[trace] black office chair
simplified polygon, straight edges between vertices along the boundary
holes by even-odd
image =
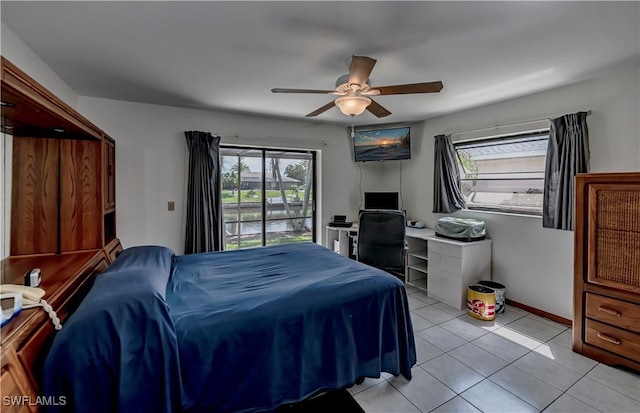
[[[356,243],[356,259],[361,262],[386,271],[403,271],[405,262],[405,246],[406,220],[404,211],[396,210],[362,210],[359,215],[358,226],[358,233]]]

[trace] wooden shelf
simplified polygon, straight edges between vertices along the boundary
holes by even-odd
[[[115,141],[68,105],[2,56],[0,60],[3,132],[12,136],[12,148],[11,193],[10,256],[21,256],[37,254],[61,253],[81,250],[100,249],[116,237],[115,214]]]
[[[68,105],[52,94],[41,85],[2,56],[0,61],[2,74],[1,87],[2,108],[3,132],[13,136],[46,137],[57,138],[102,140],[102,131]]]

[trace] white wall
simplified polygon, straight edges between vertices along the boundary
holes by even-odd
[[[357,167],[352,160],[351,144],[344,127],[304,122],[297,122],[209,111],[126,102],[86,97],[79,97],[79,111],[116,140],[116,179],[117,233],[125,247],[144,244],[160,244],[171,248],[177,253],[182,253],[184,241],[184,203],[186,160],[186,147],[184,131],[191,130],[207,131],[222,136],[222,143],[274,147],[312,149],[319,150],[319,187],[321,191],[317,213],[320,218],[317,235],[318,243],[324,235],[324,226],[334,214],[346,213],[357,201]],[[167,211],[167,201],[176,201],[175,212]]]
[[[77,94],[48,66],[3,22],[1,24],[1,31],[0,54],[27,74],[41,84],[59,98],[73,108],[77,108]]]
[[[432,213],[433,169],[433,136],[441,134],[558,116],[583,110],[592,110],[592,114],[587,120],[590,136],[591,172],[640,171],[640,87],[638,66],[608,74],[603,77],[570,86],[425,121],[420,146],[403,166],[403,175],[413,182],[413,190],[408,190],[405,184],[404,199],[408,214],[425,221],[431,227],[441,215]],[[573,264],[573,231],[542,229],[541,218],[474,212],[457,212],[456,216],[485,220],[489,237],[493,239],[492,263],[493,279],[507,286],[507,298],[567,318],[572,318]],[[386,185],[392,189],[397,173],[391,173]]]

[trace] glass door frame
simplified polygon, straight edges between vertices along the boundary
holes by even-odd
[[[267,183],[266,174],[266,160],[269,152],[287,152],[305,154],[311,155],[312,171],[312,182],[311,189],[313,196],[311,203],[311,209],[312,227],[311,232],[312,242],[317,243],[317,210],[316,206],[317,198],[317,151],[308,149],[271,148],[252,146],[243,146],[224,144],[220,144],[220,158],[228,155],[223,155],[224,149],[231,149],[251,151],[261,151],[261,173],[262,177],[261,188],[262,193],[261,206],[261,246],[266,246],[267,238],[267,232],[266,228],[267,224],[267,211],[266,188]],[[227,244],[225,235],[224,248],[225,250]],[[239,180],[242,173],[238,173]],[[222,191],[222,185],[219,190]],[[222,166],[222,158],[220,163]],[[241,223],[239,219],[238,225]]]

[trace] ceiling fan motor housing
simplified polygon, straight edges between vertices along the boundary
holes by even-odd
[[[349,79],[350,75],[346,74],[338,78],[335,83],[336,92],[345,92],[353,89],[349,83]],[[366,89],[370,86],[370,82],[368,79],[365,85],[360,85],[361,90],[362,89]]]

